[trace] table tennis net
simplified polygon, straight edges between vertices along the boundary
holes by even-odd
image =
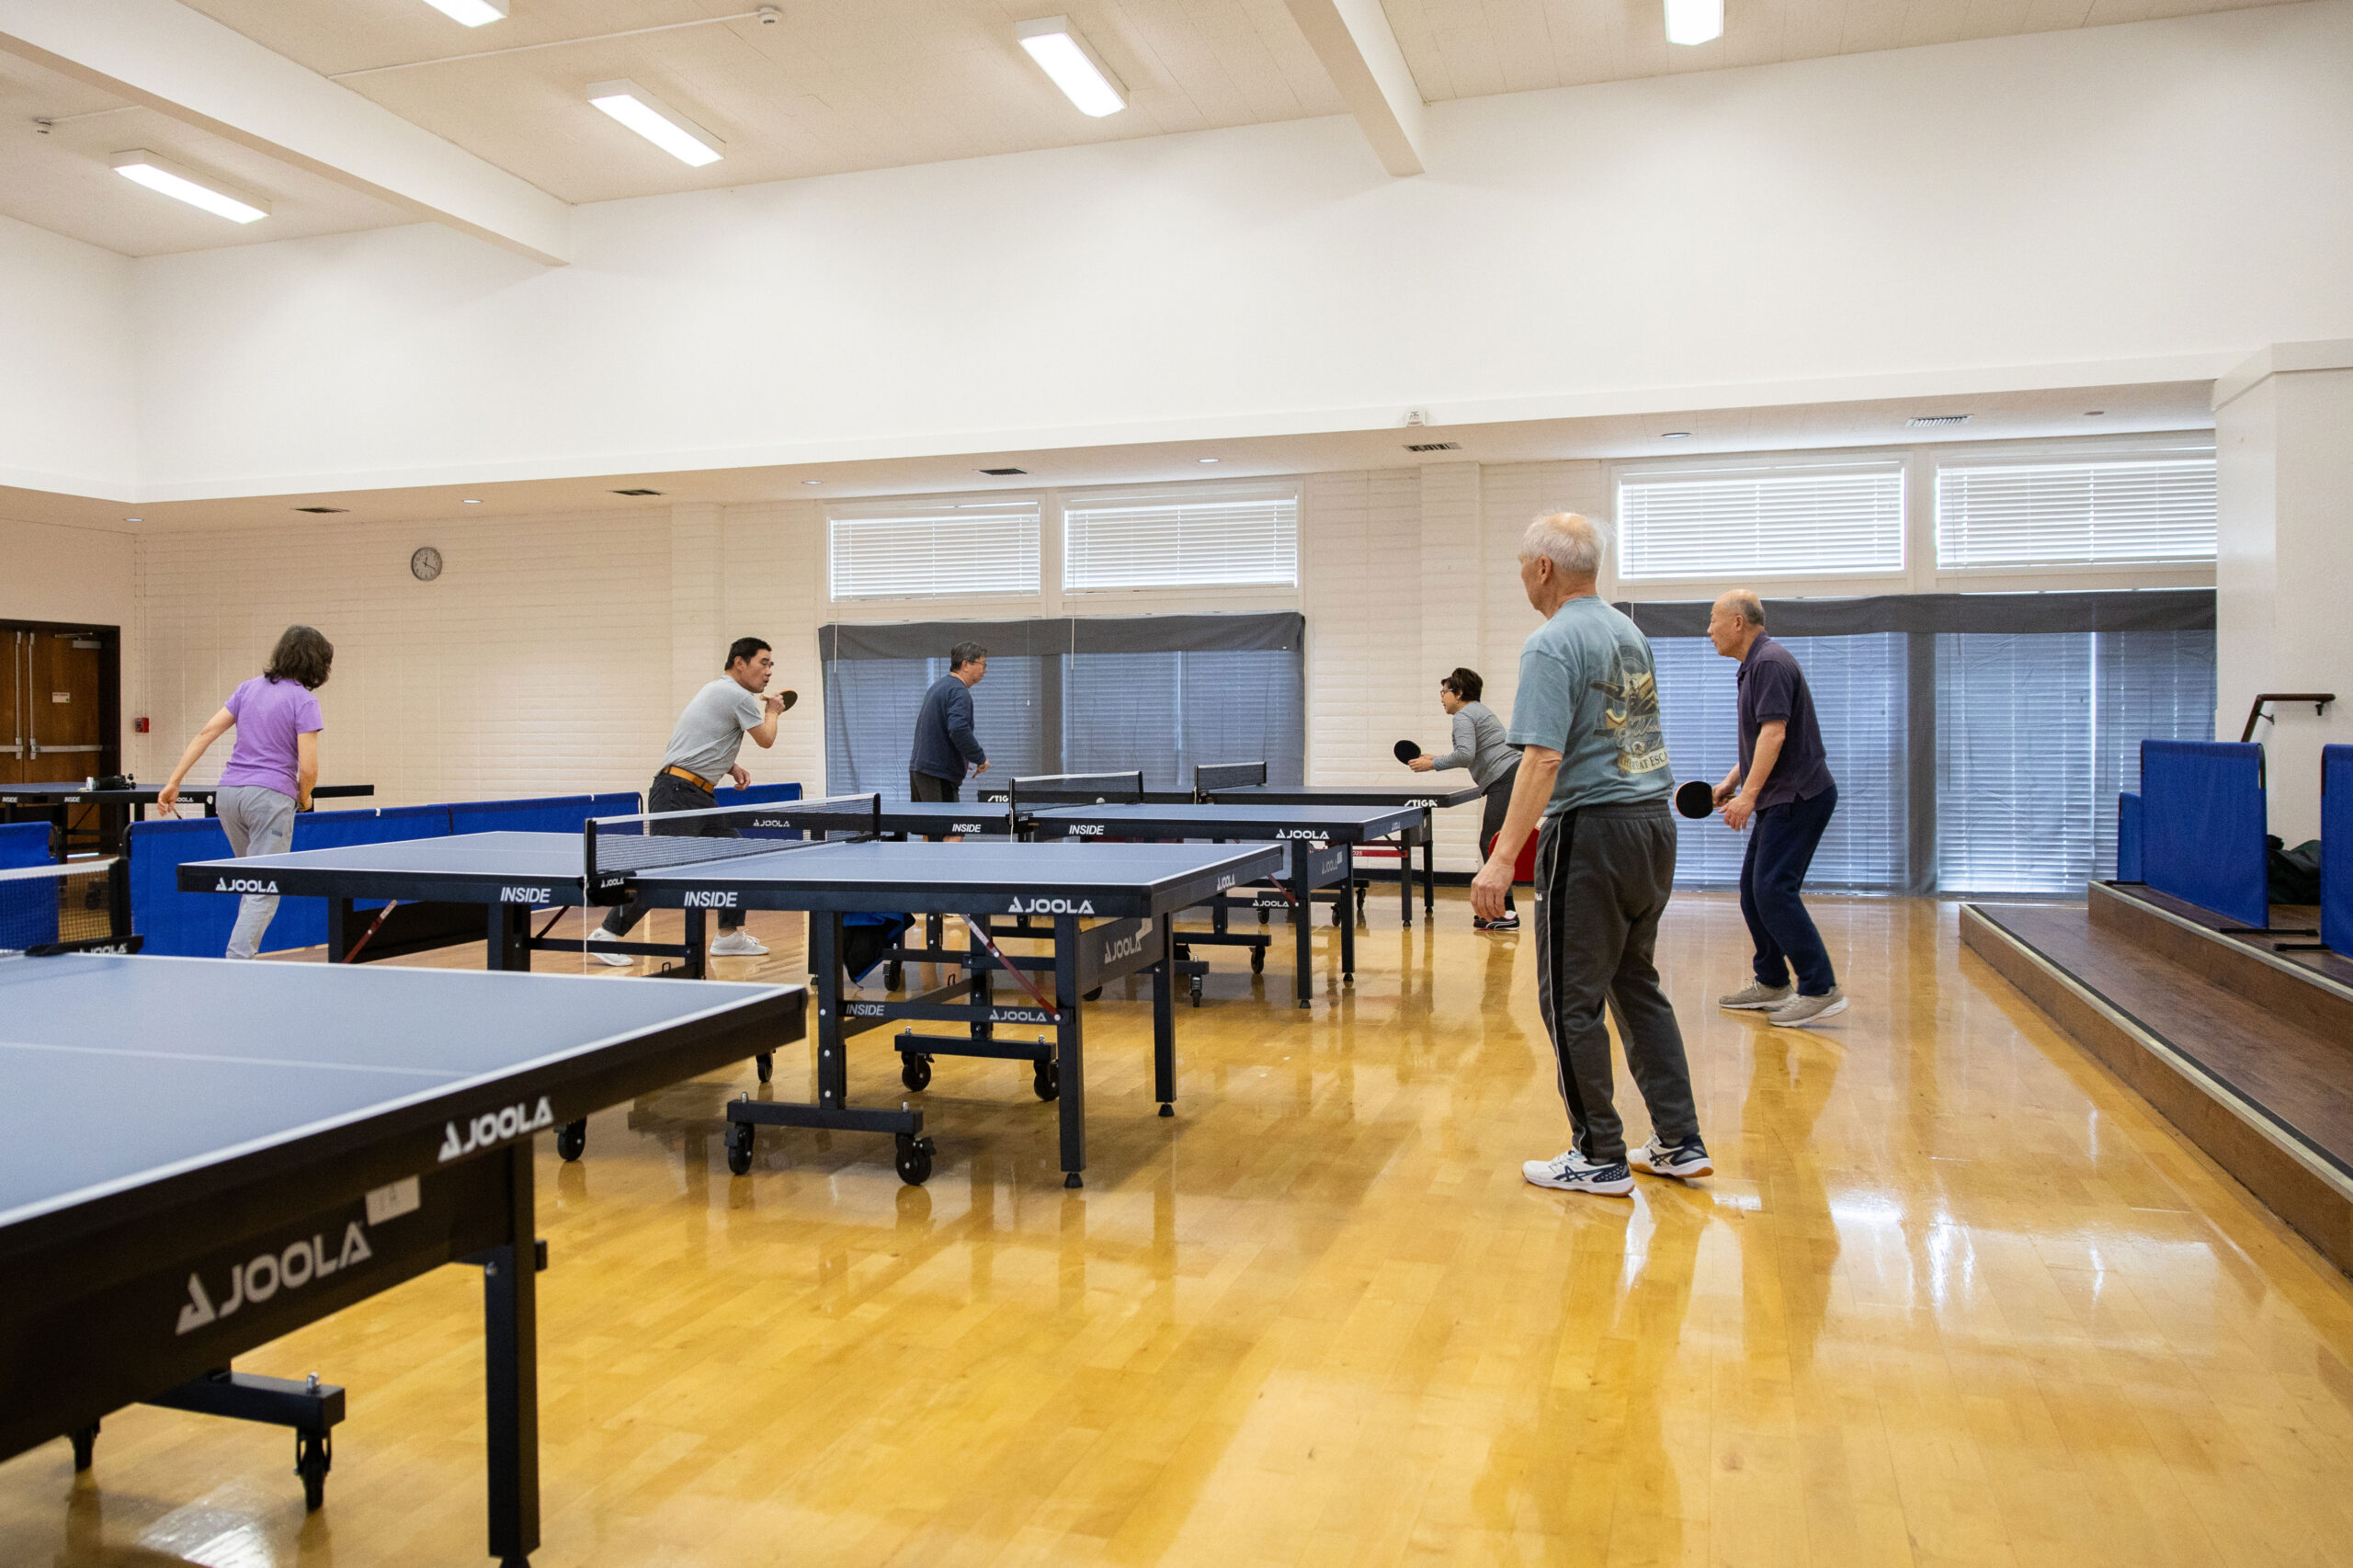
[[[639,814],[592,819],[585,824],[585,866],[590,879],[670,869],[811,846],[829,835],[870,838],[881,835],[881,797],[870,794],[802,801],[770,801],[685,812]]]
[[[1262,760],[1250,762],[1197,765],[1195,771],[1195,788],[1198,794],[1208,794],[1218,790],[1262,786],[1267,781],[1267,764]]]
[[[1026,776],[1010,780],[1006,796],[1017,817],[1030,808],[1140,801],[1144,794],[1144,776],[1139,769],[1120,772]]]
[[[37,954],[115,943],[130,937],[126,879],[121,875],[119,860],[111,858],[0,870],[0,955]]]

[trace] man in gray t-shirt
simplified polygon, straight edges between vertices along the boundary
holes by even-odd
[[[1713,1169],[1699,1134],[1680,1026],[1660,983],[1653,953],[1676,867],[1676,825],[1667,807],[1673,782],[1661,729],[1654,665],[1647,641],[1629,619],[1597,597],[1603,541],[1593,522],[1572,513],[1538,518],[1522,541],[1519,571],[1531,605],[1547,619],[1525,642],[1508,741],[1523,748],[1519,773],[1503,828],[1473,885],[1473,912],[1489,919],[1500,915],[1521,845],[1540,822],[1535,873],[1539,1003],[1557,1059],[1557,1084],[1573,1127],[1573,1146],[1553,1159],[1525,1163],[1523,1176],[1535,1186],[1619,1196],[1632,1190],[1631,1165],[1661,1176],[1704,1176]],[[1651,1141],[1631,1155],[1613,1100],[1612,1055],[1604,1006],[1616,1017],[1629,1069],[1649,1109]]]
[[[792,691],[763,696],[775,666],[769,643],[756,638],[742,638],[730,646],[725,674],[702,687],[683,709],[646,797],[649,813],[703,811],[714,807],[717,779],[727,776],[739,789],[749,785],[749,775],[735,760],[746,735],[765,750],[774,744],[779,719],[796,699]],[[727,910],[720,915],[720,933],[707,949],[711,956],[760,956],[769,950],[743,928],[745,917],[741,910]],[[644,917],[645,908],[633,903],[614,906],[589,937],[590,943],[620,941]],[[654,824],[655,833],[734,836],[733,830],[710,821]],[[595,955],[605,963],[621,968],[634,961],[630,954],[607,951]]]

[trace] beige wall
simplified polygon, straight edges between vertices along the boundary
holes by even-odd
[[[0,519],[0,619],[89,622],[129,628],[134,619],[134,538],[128,534]]]

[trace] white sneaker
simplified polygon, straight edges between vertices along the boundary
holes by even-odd
[[[1630,1169],[1624,1160],[1602,1165],[1592,1163],[1572,1149],[1551,1160],[1524,1162],[1523,1170],[1524,1178],[1531,1184],[1562,1190],[1591,1192],[1601,1195],[1622,1196],[1631,1193],[1634,1185]]]
[[[1654,1134],[1648,1143],[1630,1155],[1630,1164],[1655,1175],[1681,1179],[1696,1178],[1712,1174],[1712,1164],[1701,1140],[1695,1136],[1678,1144],[1668,1144]]]
[[[606,965],[616,967],[631,967],[635,961],[635,955],[611,952],[599,952],[591,948],[589,955]],[[589,943],[612,942],[621,939],[600,925],[592,930],[586,939]]]
[[[1805,1028],[1846,1011],[1850,1004],[1842,988],[1834,987],[1829,993],[1813,996],[1801,994],[1767,1015],[1768,1023],[1779,1028]]]
[[[708,951],[710,956],[765,956],[770,950],[752,937],[745,928],[738,927],[722,931],[718,937],[710,942]]]

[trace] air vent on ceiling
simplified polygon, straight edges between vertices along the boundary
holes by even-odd
[[[1971,419],[1970,415],[1963,414],[1926,416],[1913,416],[1907,420],[1907,426],[1915,428],[1950,426],[1965,424]]]
[[[1026,475],[1028,471],[1014,467],[983,468],[978,472],[987,476],[999,477]]]
[[[620,495],[632,497],[652,497],[660,495],[664,493],[655,490],[643,488],[613,489],[610,493]]]
[[[345,513],[349,509],[329,506],[301,506],[293,509],[299,512],[318,515],[337,515]]]
[[[1427,443],[1407,443],[1404,449],[1412,452],[1429,452],[1460,449],[1460,443],[1449,441]]]

